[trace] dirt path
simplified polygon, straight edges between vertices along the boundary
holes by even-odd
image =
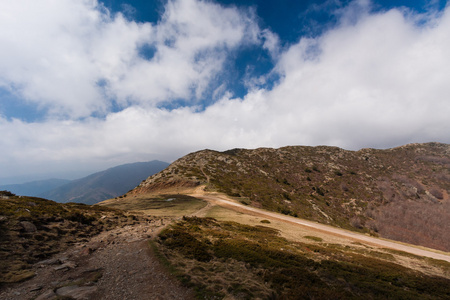
[[[4,288],[0,290],[0,299],[14,300],[31,299],[41,300],[48,299],[60,299],[64,297],[71,297],[75,299],[105,299],[112,300],[133,299],[137,300],[158,299],[194,299],[194,292],[182,286],[176,279],[171,276],[155,257],[149,246],[148,240],[153,234],[171,220],[156,220],[151,223],[132,225],[102,233],[83,244],[76,245],[49,260],[41,262],[35,265],[36,276],[30,280]]]
[[[437,251],[436,252],[418,247],[412,246],[389,240],[377,238],[338,228],[314,222],[288,216],[240,204],[233,201],[233,200],[222,194],[212,194],[204,192],[200,190],[196,190],[192,196],[205,200],[213,204],[232,209],[233,210],[265,217],[269,219],[274,219],[305,227],[343,237],[380,247],[393,249],[410,253],[415,255],[433,258],[450,262],[450,255],[443,252]]]

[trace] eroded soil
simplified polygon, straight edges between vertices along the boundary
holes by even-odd
[[[0,290],[0,299],[35,299],[39,300],[48,299],[169,299],[194,299],[192,291],[182,286],[159,262],[150,249],[148,241],[158,229],[164,226],[172,220],[161,218],[104,232],[85,243],[78,244],[52,258],[38,263],[33,266],[36,276],[30,280],[20,283],[5,285]]]

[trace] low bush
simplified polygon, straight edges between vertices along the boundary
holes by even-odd
[[[450,297],[449,279],[422,274],[394,263],[390,254],[369,256],[371,251],[357,253],[347,246],[318,244],[291,243],[278,235],[278,231],[264,226],[255,227],[232,222],[219,222],[213,219],[186,218],[160,234],[161,245],[167,249],[175,251],[187,259],[198,260],[202,265],[190,270],[186,282],[198,288],[202,295],[208,295],[221,299],[227,295],[246,295],[249,300],[253,296],[245,291],[259,290],[262,285],[269,288],[274,299],[419,299],[446,299]],[[232,276],[226,276],[213,286],[207,286],[202,278],[213,276],[211,272],[221,272],[222,268],[215,267],[222,261],[226,269],[232,269],[231,264],[243,264],[247,272],[251,272],[258,282],[248,283],[248,287],[238,283],[234,280],[242,275],[237,273]],[[323,239],[311,236],[304,237],[318,242]]]

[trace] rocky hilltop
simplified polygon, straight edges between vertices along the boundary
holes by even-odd
[[[411,144],[386,150],[364,149],[357,151],[349,151],[334,147],[320,146],[316,147],[290,146],[277,149],[261,148],[253,150],[235,149],[223,152],[205,150],[189,154],[176,161],[163,171],[148,178],[129,194],[142,194],[171,189],[192,188],[204,184],[207,189],[225,193],[238,199],[245,204],[352,230],[360,231],[379,236],[447,251],[450,251],[450,158],[450,145],[437,143],[425,144]]]

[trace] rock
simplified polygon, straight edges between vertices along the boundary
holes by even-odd
[[[53,291],[54,290],[48,290],[46,291],[42,294],[36,298],[34,299],[37,300],[46,300],[53,299],[57,296],[56,295]]]
[[[36,232],[37,230],[36,226],[32,223],[28,221],[24,221],[20,222],[20,224],[23,228],[25,231],[30,233],[32,232]]]
[[[55,271],[62,270],[72,269],[77,267],[76,263],[71,261],[69,261],[59,266],[55,267],[54,268]]]
[[[83,249],[80,254],[83,255],[89,255],[96,251],[97,250],[102,247],[102,242],[94,242],[89,245],[85,245],[82,247]]]
[[[80,255],[85,256],[90,255],[93,251],[91,248],[87,247],[85,247],[80,253]]]
[[[93,286],[80,286],[82,287],[75,285],[71,286],[68,286],[62,287],[56,290],[56,295],[58,296],[71,297],[77,300],[89,299],[89,295],[97,291],[97,287]]]
[[[53,259],[49,259],[42,261],[41,261],[36,264],[41,265],[52,265],[61,264],[61,261],[60,260],[56,258],[51,258]]]
[[[42,288],[42,286],[40,285],[35,285],[31,286],[29,291],[31,292],[41,290]]]

